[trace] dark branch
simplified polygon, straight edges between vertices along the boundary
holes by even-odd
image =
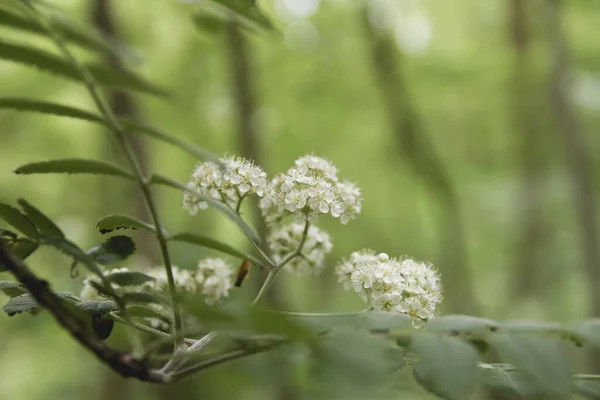
[[[170,381],[170,377],[150,368],[143,362],[134,358],[131,354],[120,352],[108,346],[92,331],[86,328],[85,323],[70,313],[60,300],[50,289],[48,282],[39,278],[20,260],[10,253],[3,244],[0,244],[0,263],[9,271],[27,288],[41,306],[50,312],[61,326],[65,328],[74,338],[91,351],[102,361],[124,377],[133,377],[143,381],[157,383],[166,383]]]

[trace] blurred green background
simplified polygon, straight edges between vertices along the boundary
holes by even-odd
[[[496,319],[529,319],[567,321],[600,315],[596,224],[598,156],[600,116],[600,43],[597,39],[600,3],[589,0],[445,0],[267,0],[259,2],[281,34],[245,34],[242,57],[227,31],[201,31],[192,23],[193,3],[162,0],[63,0],[50,2],[82,25],[116,29],[116,36],[132,50],[121,62],[173,93],[167,100],[137,93],[107,93],[120,109],[217,154],[232,153],[253,156],[271,174],[286,170],[297,157],[311,152],[332,160],[342,175],[358,183],[364,194],[362,215],[345,226],[325,217],[318,223],[333,235],[334,247],[325,273],[315,279],[279,275],[272,299],[280,307],[296,311],[353,311],[363,307],[357,296],[336,284],[333,267],[339,259],[362,247],[431,261],[441,272],[446,295],[441,312],[474,314]],[[164,399],[177,398],[304,399],[305,382],[276,358],[260,356],[230,363],[165,388],[120,379],[78,346],[46,314],[11,318],[0,315],[0,388],[5,399]],[[100,240],[94,222],[102,215],[115,212],[145,213],[139,194],[122,182],[106,178],[48,175],[17,176],[10,171],[27,162],[66,157],[101,158],[124,164],[109,134],[98,127],[76,120],[0,111],[0,201],[10,203],[23,196],[54,218],[71,239],[85,249]],[[0,95],[33,97],[95,110],[85,88],[30,68],[0,60]],[[162,218],[169,229],[202,232],[241,247],[247,244],[234,225],[212,209],[191,217],[181,209],[179,193],[166,189],[156,189]],[[148,168],[185,183],[197,161],[187,153],[136,135],[135,144]],[[28,264],[58,289],[79,292],[80,280],[69,280],[70,260],[48,248],[29,258]],[[195,268],[198,258],[214,253],[185,245],[171,246],[176,266]],[[408,369],[398,375],[396,395],[384,398],[432,398],[415,385]],[[135,233],[142,252],[131,261],[132,267],[158,263],[156,246],[150,237]],[[0,28],[3,41],[29,44],[54,52],[50,40]],[[255,268],[249,282],[236,296],[251,296],[264,276]],[[98,56],[78,49],[80,59],[99,60]],[[244,215],[253,220],[253,210],[247,207]],[[236,81],[235,66],[243,68]]]

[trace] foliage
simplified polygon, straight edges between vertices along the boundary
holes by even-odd
[[[309,351],[304,361],[314,364],[313,374],[322,376],[319,385],[354,385],[372,390],[393,378],[396,371],[410,366],[417,381],[432,393],[446,399],[465,399],[481,384],[493,391],[520,396],[564,397],[575,391],[591,398],[597,398],[599,376],[572,373],[568,347],[600,344],[598,321],[590,320],[568,325],[539,323],[504,323],[470,316],[454,315],[434,316],[435,307],[441,298],[436,276],[427,264],[368,253],[375,258],[341,271],[366,299],[370,310],[349,314],[303,314],[263,309],[259,304],[280,270],[304,259],[320,265],[325,255],[307,257],[308,252],[330,240],[312,240],[322,232],[311,233],[318,216],[330,215],[346,224],[360,213],[361,193],[355,184],[338,179],[336,167],[313,155],[302,157],[284,174],[277,175],[268,185],[255,165],[244,160],[220,158],[205,149],[185,143],[154,127],[114,117],[98,93],[99,86],[117,86],[164,97],[166,91],[129,71],[114,71],[105,66],[80,64],[69,52],[66,42],[72,42],[93,51],[116,54],[119,49],[88,32],[72,29],[72,25],[54,20],[34,2],[24,1],[24,7],[0,8],[0,24],[52,37],[61,50],[61,57],[17,44],[0,42],[0,57],[84,83],[94,100],[100,115],[67,106],[24,98],[0,98],[0,108],[71,117],[99,124],[110,129],[130,165],[127,169],[103,161],[70,158],[29,163],[14,170],[21,175],[56,173],[103,175],[126,178],[141,189],[153,221],[146,222],[122,213],[100,217],[96,227],[101,234],[140,229],[155,234],[164,264],[159,272],[105,269],[125,261],[136,251],[133,239],[124,235],[113,235],[85,251],[67,238],[57,223],[37,207],[22,198],[17,201],[18,207],[0,203],[0,218],[14,230],[0,230],[0,243],[15,257],[23,262],[41,246],[50,246],[72,257],[71,270],[82,264],[92,274],[87,283],[89,294],[80,296],[66,292],[52,292],[76,319],[87,318],[101,340],[110,336],[114,321],[147,334],[148,367],[170,381],[233,359],[275,349],[301,346]],[[213,207],[233,221],[254,249],[251,254],[209,236],[185,232],[171,234],[159,216],[151,186],[164,185],[181,191],[185,208],[195,215],[199,208]],[[221,274],[226,263],[210,258],[200,262],[196,272],[174,267],[169,259],[170,243],[181,242],[205,247],[251,263],[270,271],[252,305],[215,301],[228,296],[223,284],[230,274]],[[143,175],[125,131],[134,130],[182,149],[202,159],[187,186],[157,173]],[[239,23],[252,30],[276,31],[254,2],[214,1],[209,17],[196,11],[195,24],[213,31],[216,26]],[[240,212],[243,200],[252,195],[260,198],[260,208],[269,225],[294,216],[302,223],[291,238],[285,232],[273,236],[271,250],[286,247],[285,252],[274,257]],[[39,300],[45,289],[9,281],[0,281],[0,289],[11,298],[2,308],[9,316],[51,308]],[[202,352],[215,331],[231,340],[219,345],[218,354]],[[394,307],[374,307],[376,301],[385,296]],[[176,351],[164,351],[164,338],[174,342]],[[485,362],[492,350],[502,364]],[[15,266],[5,263],[0,270],[15,272]],[[414,302],[427,303],[427,307],[411,308]],[[403,273],[386,273],[404,268]]]

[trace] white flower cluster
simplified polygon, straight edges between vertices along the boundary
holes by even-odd
[[[187,270],[173,266],[172,271],[177,290],[189,293],[202,293],[207,304],[213,305],[228,296],[229,291],[232,285],[231,280],[232,268],[225,260],[218,258],[208,258],[200,260],[196,271]],[[144,271],[145,274],[155,279],[147,281],[140,285],[136,286],[131,285],[127,286],[127,290],[136,292],[143,291],[149,291],[168,292],[168,279],[164,267],[160,266]],[[86,277],[83,282],[83,288],[81,292],[80,297],[85,300],[101,300],[105,298],[92,286],[91,282],[100,283],[99,277]],[[128,272],[129,268],[111,269],[110,274],[122,272]]]
[[[91,283],[94,282],[99,285],[101,285],[100,277],[99,279],[96,275],[86,277],[83,281],[83,286],[82,290],[80,294],[81,299],[90,301],[95,300],[105,300],[105,297],[97,291],[97,289]],[[109,274],[119,273],[126,272],[131,272],[128,268],[124,267],[110,270]]]
[[[252,161],[237,156],[226,156],[221,159],[222,166],[210,161],[198,164],[187,185],[189,189],[222,202],[232,208],[236,208],[239,202],[248,195],[263,196],[267,187],[267,176],[261,167],[255,165]],[[182,200],[183,206],[191,215],[195,215],[199,209],[205,209],[209,206],[206,202],[199,200],[192,194],[185,192]]]
[[[227,296],[232,285],[231,281],[232,269],[225,261],[219,258],[207,258],[200,261],[198,266],[198,270],[196,274],[196,281],[200,291],[204,294],[205,302],[210,305],[214,305],[223,298]]]
[[[415,326],[433,317],[438,303],[442,300],[440,277],[436,270],[430,265],[409,259],[390,259],[388,255],[383,253],[377,255],[371,250],[364,250],[352,254],[349,260],[345,260],[336,267],[340,282],[344,283],[346,289],[353,287],[369,305],[371,309],[378,311],[387,311],[403,313],[413,317]]]
[[[289,262],[284,268],[285,270],[299,274],[299,275],[318,274],[322,272],[326,255],[330,253],[333,247],[330,235],[326,232],[314,226],[310,226],[300,256]],[[280,264],[286,258],[297,250],[302,240],[304,229],[304,224],[300,223],[291,223],[274,230],[267,238],[267,244],[273,259],[276,264]]]
[[[281,218],[286,212],[297,215],[301,219],[310,218],[314,220],[319,214],[330,214],[335,218],[339,218],[344,225],[360,213],[362,200],[360,190],[355,184],[347,181],[339,181],[337,174],[337,168],[328,160],[312,155],[306,155],[296,160],[295,165],[284,174],[277,175],[270,183],[264,196],[260,202],[261,211],[269,223]]]

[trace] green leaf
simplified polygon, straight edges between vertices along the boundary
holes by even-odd
[[[254,230],[236,213],[220,202],[207,196],[202,195],[194,191],[189,189],[184,185],[167,177],[157,174],[152,174],[150,181],[151,184],[164,185],[192,195],[198,199],[206,202],[223,213],[239,226],[246,235],[253,241],[258,244],[260,243],[260,239]]]
[[[362,331],[346,329],[335,329],[322,337],[321,345],[313,350],[313,365],[310,377],[311,386],[320,394],[319,398],[391,398],[391,396],[385,396],[379,390],[385,390],[391,374],[407,364],[398,350],[391,347],[385,338]]]
[[[93,273],[98,276],[102,276],[102,271],[98,267],[95,262],[93,258],[86,254],[77,246],[73,243],[68,240],[63,238],[49,237],[42,237],[42,242],[43,244],[51,246],[55,248],[79,262],[83,263],[89,271]]]
[[[481,378],[482,383],[493,393],[508,399],[513,398],[525,399],[536,398],[543,398],[545,392],[537,385],[533,383],[528,377],[511,366],[507,364],[480,364]]]
[[[90,112],[69,106],[48,102],[32,99],[12,97],[0,97],[0,109],[9,109],[20,111],[34,112],[64,117],[68,117],[83,120],[101,125],[109,129],[111,125],[105,120],[99,116]],[[220,163],[218,156],[200,147],[185,142],[154,127],[122,117],[119,121],[125,129],[147,135],[160,141],[170,144],[183,150],[198,158],[205,160],[209,160]]]
[[[24,260],[32,254],[39,247],[38,243],[25,238],[19,238],[19,239],[8,244],[8,248],[12,253],[16,257],[21,260]],[[0,272],[5,271],[5,267],[0,263]]]
[[[361,314],[362,321],[359,327],[374,332],[385,332],[412,329],[412,318],[408,315],[396,313],[386,312],[369,311]]]
[[[14,297],[5,304],[2,309],[10,316],[20,313],[34,310],[39,308],[38,303],[32,295],[27,293],[19,296]]]
[[[154,318],[164,320],[170,323],[170,316],[161,314],[152,308],[138,305],[127,306],[127,315],[133,318]]]
[[[110,312],[118,310],[117,304],[113,301],[107,300],[109,301],[83,301],[75,304],[77,308],[88,314],[97,315],[101,315],[106,314]]]
[[[134,253],[136,249],[134,241],[128,236],[119,235],[117,236],[113,236],[109,238],[104,242],[96,245],[87,251],[86,254],[99,264],[106,265],[110,265],[122,262]]]
[[[0,228],[0,239],[4,239],[9,241],[13,241],[17,239],[18,237],[18,235],[16,233],[6,229]]]
[[[103,38],[97,33],[90,29],[85,29],[77,27],[70,22],[64,19],[54,15],[48,15],[52,20],[52,24],[55,30],[66,40],[88,50],[97,51],[104,53],[116,55],[123,52],[118,50],[124,46],[122,43],[114,44]],[[46,31],[33,21],[26,17],[5,6],[0,6],[0,25],[30,33],[40,35],[46,37],[47,35]]]
[[[217,10],[213,10],[203,7],[196,10],[192,16],[193,22],[196,28],[201,31],[213,35],[220,35],[225,33],[229,22],[229,18],[224,12],[220,12]],[[238,18],[238,23],[239,27],[253,33],[257,32],[255,23],[250,23],[245,19]]]
[[[96,226],[96,227],[102,235],[116,230],[125,229],[141,229],[156,233],[156,228],[152,225],[142,221],[132,216],[121,214],[111,214],[103,217],[98,220]]]
[[[32,47],[0,41],[0,58],[34,67],[52,74],[78,81],[83,81],[79,71],[68,62],[62,58],[51,53]],[[88,64],[85,67],[98,83],[106,86],[134,90],[163,97],[168,95],[165,90],[139,77],[132,72],[122,69],[113,69],[101,64]]]
[[[455,337],[424,332],[412,336],[411,349],[420,356],[419,362],[414,367],[414,373],[418,382],[431,392],[443,398],[453,400],[461,400],[469,398],[476,385],[478,378],[478,370],[477,365],[478,357],[476,349],[466,342]]]
[[[271,22],[264,15],[257,5],[255,0],[213,0],[217,3],[226,8],[231,12],[239,19],[253,23],[268,31],[274,31],[274,28]]]
[[[316,337],[312,331],[288,316],[282,313],[275,313],[255,307],[242,309],[240,317],[247,317],[248,326],[252,332],[267,334],[274,334],[281,335],[291,340],[308,343],[314,345]]]
[[[570,333],[588,343],[592,344],[593,346],[600,347],[600,317],[595,319],[591,319],[578,322],[572,325],[569,330]]]
[[[559,323],[553,322],[531,321],[508,321],[502,323],[500,327],[502,332],[531,333],[540,333],[544,334],[561,333],[565,332],[567,330]]]
[[[126,130],[134,131],[151,137],[179,148],[200,159],[212,161],[221,164],[220,157],[209,151],[198,146],[183,141],[172,135],[152,126],[126,118],[121,118],[120,121]]]
[[[587,376],[587,375],[575,380],[575,387],[578,394],[587,399],[598,400],[600,399],[600,376]]]
[[[43,235],[53,236],[60,238],[64,238],[64,234],[56,224],[48,217],[38,209],[24,199],[19,199],[18,202],[21,207],[24,211],[27,216],[35,225]]]
[[[125,272],[117,272],[109,274],[105,276],[106,280],[119,286],[139,286],[147,282],[156,280],[155,278],[140,272],[132,271]]]
[[[24,285],[16,282],[8,281],[0,281],[0,291],[4,292],[8,296],[12,298],[24,294],[28,293],[28,292]]]
[[[209,248],[243,259],[251,259],[258,264],[262,263],[254,257],[232,247],[227,244],[202,235],[191,233],[179,233],[166,237],[170,241],[184,242]]]
[[[0,218],[13,227],[25,235],[30,238],[37,238],[39,234],[38,230],[28,217],[21,213],[21,211],[11,206],[1,203],[0,204]]]
[[[171,301],[166,297],[160,293],[154,292],[128,292],[122,295],[123,301],[127,304],[154,304],[169,305]]]
[[[498,323],[492,320],[486,319],[463,315],[449,315],[433,318],[427,323],[426,327],[427,331],[436,332],[458,334],[470,334],[481,335],[498,330]]]
[[[120,167],[112,165],[102,161],[82,159],[61,159],[59,160],[53,160],[31,163],[18,167],[14,172],[18,174],[32,174],[55,173],[80,174],[97,174],[119,176],[131,179],[135,179],[133,175],[128,171]]]
[[[571,384],[570,367],[570,360],[562,342],[554,339],[527,333],[493,333],[488,337],[488,341],[495,349],[501,360],[516,366],[535,384],[554,396],[563,396],[569,393]]]

